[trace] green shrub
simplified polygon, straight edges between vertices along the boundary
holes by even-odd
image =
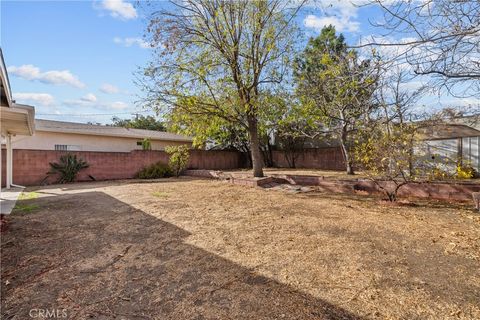
[[[160,162],[147,166],[138,172],[137,171],[136,178],[143,179],[155,179],[168,177],[172,176],[172,172],[168,166]]]
[[[72,154],[61,155],[59,163],[50,163],[51,170],[46,174],[49,175],[58,174],[59,176],[57,183],[69,183],[74,181],[77,175],[81,170],[89,167],[88,163],[82,159],[77,159],[77,156]]]
[[[169,146],[164,149],[170,155],[169,160],[169,164],[170,168],[175,176],[178,177],[181,173],[187,167],[189,159],[190,154],[189,153],[189,147],[185,145],[179,146]]]
[[[147,151],[147,150],[151,150],[151,142],[150,138],[144,138],[142,141],[142,150]]]

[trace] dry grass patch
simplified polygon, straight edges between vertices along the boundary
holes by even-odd
[[[11,229],[3,237],[9,245],[2,248],[3,278],[11,283],[6,287],[2,282],[4,315],[23,314],[32,305],[65,305],[73,317],[169,319],[229,318],[244,319],[369,319],[480,319],[480,216],[467,206],[422,202],[415,206],[383,206],[374,198],[315,193],[295,194],[242,187],[216,181],[183,179],[162,179],[154,183],[88,183],[61,190],[54,187],[38,190],[40,197],[31,201],[41,206],[35,215],[11,216]]]

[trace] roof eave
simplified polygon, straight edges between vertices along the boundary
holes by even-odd
[[[29,106],[17,106],[15,104],[11,107],[2,106],[2,117],[0,117],[1,126],[2,130],[2,135],[6,134],[21,135],[33,135],[35,130],[34,121],[34,108]]]
[[[7,71],[3,55],[2,49],[0,47],[0,75],[3,86],[7,100],[8,107],[11,107],[13,102],[12,99],[11,89]]]

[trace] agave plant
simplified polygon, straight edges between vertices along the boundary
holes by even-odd
[[[58,163],[50,163],[51,170],[47,173],[48,175],[55,174],[59,175],[58,183],[66,183],[73,182],[78,174],[81,170],[89,167],[88,163],[82,159],[77,159],[77,156],[72,154],[67,154],[61,156]]]

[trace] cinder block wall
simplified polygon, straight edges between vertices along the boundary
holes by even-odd
[[[78,177],[78,181],[91,181],[89,175],[93,176],[96,180],[108,180],[133,178],[136,172],[146,166],[160,161],[166,164],[168,163],[168,155],[162,151],[148,151],[136,150],[129,152],[95,152],[81,151],[71,152],[89,163],[90,167],[81,171]],[[13,183],[27,186],[40,184],[45,177],[50,168],[49,163],[58,161],[61,155],[68,152],[63,151],[13,149]],[[213,169],[217,170],[241,168],[244,164],[242,154],[238,152],[224,151],[191,150],[189,168],[196,169]],[[5,186],[6,150],[2,150],[2,186]]]
[[[330,148],[307,149],[300,153],[296,159],[295,162],[297,168],[309,168],[313,169],[336,170],[344,170],[345,168],[344,160],[342,152],[339,147],[328,147]],[[285,153],[282,151],[273,151],[272,157],[275,167],[285,168],[289,167],[288,163],[285,157]]]
[[[78,177],[78,181],[90,181],[89,174],[99,180],[107,180],[133,178],[136,172],[146,166],[159,161],[168,163],[168,155],[162,151],[149,151],[136,150],[129,152],[108,152],[78,151],[72,152],[87,161],[91,166],[87,169],[82,171]],[[65,151],[40,150],[14,149],[13,156],[13,183],[27,186],[40,184],[50,169],[49,162],[56,162]],[[246,155],[235,151],[219,151],[191,150],[189,169],[205,169],[220,170],[241,168],[245,167]],[[330,170],[344,170],[344,162],[342,153],[339,148],[324,148],[320,149],[307,149],[296,158],[296,168],[312,168]],[[276,167],[288,167],[283,151],[273,151],[273,160]],[[2,186],[5,185],[6,150],[2,149]]]

